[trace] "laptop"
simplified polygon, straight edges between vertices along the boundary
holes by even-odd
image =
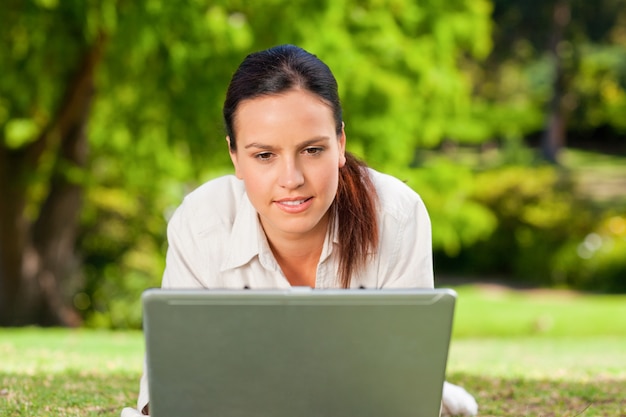
[[[294,288],[287,290],[147,290],[142,296],[151,417],[193,416],[236,417],[432,417],[439,416],[456,294],[450,289],[372,290],[366,289],[332,290]]]

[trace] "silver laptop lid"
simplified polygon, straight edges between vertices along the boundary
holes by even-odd
[[[289,290],[148,290],[143,295],[146,347],[150,397],[150,414],[154,417],[193,416],[228,417],[392,417],[439,416],[440,407],[456,294],[450,290],[313,290],[293,289]]]

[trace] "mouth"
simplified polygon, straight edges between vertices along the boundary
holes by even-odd
[[[306,210],[312,203],[313,197],[300,197],[298,198],[294,198],[278,200],[275,200],[275,204],[284,211],[288,213],[298,213]]]
[[[282,200],[276,202],[287,206],[297,206],[301,204],[303,204],[311,199],[311,197],[307,198],[305,198],[294,200]]]

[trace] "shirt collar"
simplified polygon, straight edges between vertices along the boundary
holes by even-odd
[[[253,258],[263,252],[270,251],[268,244],[258,218],[258,215],[254,207],[251,203],[246,193],[244,193],[237,207],[234,221],[228,241],[225,253],[227,254],[222,263],[221,267],[221,271],[232,269],[245,265]]]

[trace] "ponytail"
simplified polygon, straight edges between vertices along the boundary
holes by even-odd
[[[378,222],[376,208],[378,202],[376,191],[368,173],[366,164],[346,151],[346,162],[339,172],[339,178],[338,191],[334,203],[333,216],[336,216],[338,228],[340,258],[339,267],[339,279],[343,288],[349,288],[352,276],[357,270],[363,267],[367,260],[368,254],[375,251],[378,246]],[[331,225],[335,224],[334,220]]]

